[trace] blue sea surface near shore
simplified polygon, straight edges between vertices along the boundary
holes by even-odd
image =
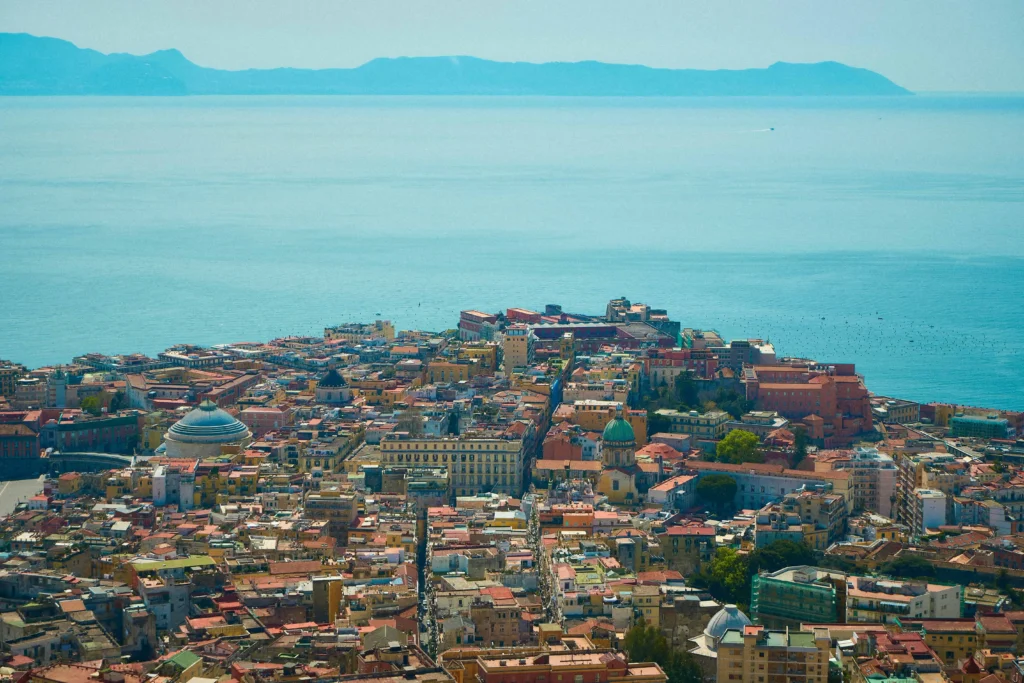
[[[906,398],[1024,409],[1024,97],[922,96],[899,98],[540,98],[372,97],[0,98],[0,290],[4,298],[0,357],[38,366],[90,351],[151,353],[180,342],[211,344],[321,331],[324,325],[387,316],[400,328],[454,328],[460,309],[562,304],[567,311],[600,312],[609,298],[622,295],[666,309],[686,327],[715,328],[728,337],[766,336],[782,354],[857,364],[872,391]]]

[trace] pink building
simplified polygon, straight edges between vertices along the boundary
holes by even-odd
[[[291,412],[289,408],[267,407],[250,407],[240,412],[239,420],[249,428],[253,436],[257,438],[269,432],[282,429],[290,423],[291,417]]]

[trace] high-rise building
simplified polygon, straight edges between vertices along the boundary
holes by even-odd
[[[760,626],[748,626],[741,629],[730,629],[722,636],[717,649],[717,680],[722,683],[792,683],[797,680],[803,683],[826,683],[828,678],[831,638],[828,628],[816,628],[811,631],[788,630],[784,631],[773,631]]]
[[[535,337],[530,328],[525,325],[514,325],[506,328],[503,333],[502,352],[503,352],[505,373],[509,373],[518,368],[526,368],[533,362]]]
[[[921,520],[918,515],[916,489],[928,489],[941,492],[946,495],[946,517],[951,515],[953,497],[959,495],[961,488],[969,484],[971,480],[967,466],[954,454],[942,452],[926,452],[922,453],[901,453],[896,460],[898,470],[894,513],[896,521],[911,527],[914,533],[920,533]]]
[[[851,485],[854,501],[853,510],[875,512],[888,517],[892,517],[896,495],[897,469],[892,457],[873,448],[857,447],[848,458],[842,458],[832,461],[832,468],[849,471],[852,477]]]
[[[914,534],[922,534],[933,528],[938,528],[946,523],[946,495],[940,491],[929,489],[915,489],[913,500],[914,504],[912,517],[910,526]]]

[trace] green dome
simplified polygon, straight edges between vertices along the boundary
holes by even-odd
[[[603,431],[602,438],[604,442],[635,442],[635,434],[631,424],[621,417],[616,417],[607,423]]]

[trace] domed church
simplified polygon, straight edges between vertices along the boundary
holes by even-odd
[[[690,650],[707,675],[713,678],[717,675],[717,647],[722,637],[728,630],[733,629],[743,630],[743,628],[752,624],[751,620],[733,604],[727,604],[712,617],[702,633],[689,640],[697,646]]]
[[[605,467],[629,467],[635,464],[635,456],[636,442],[635,435],[632,425],[623,417],[621,407],[617,412],[615,417],[606,424],[602,434],[602,459]]]
[[[637,478],[638,470],[635,460],[636,439],[632,425],[624,417],[620,406],[613,418],[606,424],[602,434],[602,459],[603,467],[597,486],[598,492],[604,494],[609,502],[617,504],[634,505],[639,503],[639,493],[637,487]]]
[[[165,453],[168,457],[205,459],[219,456],[226,452],[236,451],[251,442],[252,434],[244,424],[209,400],[205,400],[170,427],[164,438]]]
[[[316,403],[329,404],[344,404],[351,400],[351,390],[343,376],[332,366],[324,377],[318,381],[315,390]]]

